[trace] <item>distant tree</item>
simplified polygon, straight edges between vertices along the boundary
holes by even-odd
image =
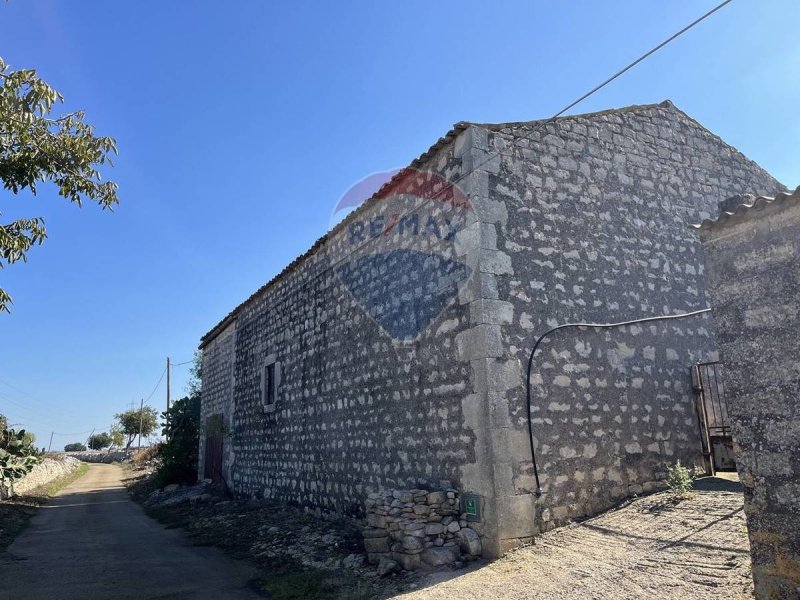
[[[97,202],[103,208],[111,208],[118,203],[116,183],[102,181],[97,167],[111,162],[110,157],[118,152],[114,138],[95,135],[93,127],[84,121],[84,113],[79,111],[51,117],[50,113],[57,103],[63,103],[62,95],[37,76],[36,70],[11,70],[0,57],[0,180],[4,188],[15,194],[25,189],[36,195],[39,183],[49,181],[56,185],[59,195],[80,206],[85,199]],[[47,238],[43,218],[35,217],[18,219],[0,226],[0,268],[18,261],[26,261],[28,251],[33,245],[42,243]],[[0,312],[7,311],[13,299],[0,287]]]
[[[87,443],[89,448],[93,450],[100,450],[109,447],[112,443],[112,437],[108,433],[104,432],[97,434],[91,435],[88,439]]]
[[[115,425],[110,428],[109,434],[112,440],[111,447],[120,448],[125,442],[125,437],[120,426],[119,425]]]
[[[157,429],[157,413],[155,409],[149,406],[145,406],[142,410],[134,409],[115,415],[123,435],[127,436],[126,449],[128,451],[136,435],[147,437]]]
[[[64,450],[66,452],[79,452],[86,451],[86,446],[79,442],[75,442],[77,443],[72,443],[65,445]]]

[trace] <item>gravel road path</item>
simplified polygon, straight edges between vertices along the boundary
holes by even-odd
[[[659,494],[639,499],[622,508],[581,523],[550,532],[540,537],[534,546],[522,549],[472,572],[437,583],[435,575],[428,582],[428,587],[402,596],[403,600],[451,600],[455,598],[493,598],[557,600],[609,599],[710,600],[749,598],[752,589],[749,551],[741,493],[735,491],[738,484],[708,478],[702,486],[708,489],[674,506],[665,502],[666,494]]]
[[[255,574],[249,567],[227,558],[216,549],[191,546],[177,530],[167,530],[149,518],[131,500],[121,481],[122,471],[117,465],[92,464],[88,473],[64,489],[50,502],[41,508],[28,527],[9,548],[9,556],[4,556],[0,564],[3,586],[2,597],[32,600],[112,599],[116,600],[181,599],[249,599],[259,597],[247,588],[247,583]]]

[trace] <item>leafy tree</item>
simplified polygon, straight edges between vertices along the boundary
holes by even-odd
[[[160,445],[159,452],[161,459],[158,475],[162,484],[177,483],[194,483],[197,478],[198,452],[200,429],[200,399],[199,395],[177,399],[168,411],[162,413],[165,423],[163,434],[167,441]]]
[[[145,406],[142,410],[134,409],[114,415],[118,421],[122,435],[127,436],[126,449],[128,451],[136,435],[147,436],[156,431],[157,423],[157,413],[155,409],[149,406]]]
[[[62,95],[37,76],[36,70],[11,70],[0,57],[0,179],[5,189],[15,194],[26,188],[35,196],[40,182],[52,182],[57,188],[58,194],[79,206],[87,199],[96,202],[104,209],[110,209],[118,203],[117,186],[113,181],[103,182],[97,167],[111,162],[110,157],[118,152],[114,138],[95,135],[93,127],[84,121],[84,113],[79,111],[52,117],[51,112],[56,104],[63,103]],[[39,217],[19,219],[0,226],[0,268],[18,261],[26,261],[28,250],[35,244],[41,244],[47,236],[43,219]],[[0,287],[0,312],[7,311],[13,299]]]
[[[89,448],[93,450],[100,450],[109,447],[112,443],[112,438],[107,432],[102,432],[102,433],[91,435],[88,439],[87,443]]]
[[[109,432],[112,441],[110,446],[120,448],[125,442],[125,438],[121,428],[118,424],[114,426],[112,426]]]
[[[66,452],[79,452],[86,451],[86,446],[79,442],[75,442],[77,443],[72,443],[65,445],[64,450]]]

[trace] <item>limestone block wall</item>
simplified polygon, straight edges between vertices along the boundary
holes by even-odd
[[[554,325],[575,321],[610,322],[697,310],[707,306],[702,247],[687,225],[715,213],[718,198],[747,188],[771,193],[783,187],[756,165],[668,103],[563,119],[549,122],[490,126],[486,150],[503,158],[488,180],[489,197],[503,204],[507,216],[497,231],[497,249],[509,257],[506,271],[495,276],[500,300],[508,303],[509,320],[499,325],[497,360],[525,366],[534,339]],[[534,485],[527,435],[524,378],[520,374],[512,386],[492,393],[495,463],[507,465],[498,480],[498,495],[509,494],[508,505],[520,507],[501,534],[510,540],[607,508],[622,497],[655,488],[668,465],[678,459],[692,465],[700,456],[698,426],[693,407],[690,368],[697,360],[716,359],[713,322],[708,316],[691,319],[602,331],[572,330],[557,333],[542,346],[535,362],[533,422],[544,495],[537,503],[536,524],[527,523]]]
[[[80,461],[73,457],[65,456],[57,459],[49,458],[44,458],[42,462],[34,466],[30,472],[23,478],[15,482],[12,489],[0,485],[0,499],[4,499],[16,495],[23,495],[40,486],[46,485],[59,478],[72,472],[80,466]]]
[[[133,453],[122,450],[107,451],[109,450],[99,451],[86,450],[88,451],[62,453],[64,456],[71,457],[83,462],[94,463],[103,463],[124,462],[129,461]]]
[[[319,511],[364,517],[364,498],[381,490],[455,488],[479,498],[482,518],[470,525],[480,536],[484,555],[494,556],[554,525],[606,508],[622,497],[657,487],[668,463],[699,459],[699,436],[692,406],[690,367],[698,360],[716,359],[713,321],[708,317],[608,331],[556,336],[542,348],[533,382],[538,402],[534,408],[535,444],[540,458],[545,497],[535,499],[527,431],[523,371],[534,337],[555,324],[576,320],[611,321],[694,310],[707,306],[701,246],[687,229],[689,223],[714,214],[716,198],[745,188],[771,193],[782,187],[763,170],[667,103],[547,122],[494,125],[460,124],[413,164],[430,202],[409,202],[400,210],[377,199],[363,206],[233,312],[204,339],[203,416],[223,412],[231,434],[225,440],[227,481],[236,494],[268,497]],[[454,224],[440,194],[456,186],[469,201],[464,221]]]
[[[232,322],[203,348],[202,360],[201,423],[200,444],[198,464],[198,480],[202,481],[204,477],[205,463],[206,426],[209,418],[215,415],[222,415],[224,428],[222,432],[215,432],[223,436],[223,471],[226,482],[231,482],[234,457],[234,449],[229,435],[233,428],[234,403],[234,368],[236,333],[236,323]]]
[[[761,599],[787,599],[800,597],[800,402],[800,213],[800,188],[791,195],[781,195],[774,202],[759,198],[751,209],[741,208],[733,217],[725,216],[716,223],[706,223],[700,230],[704,242],[710,292],[726,374],[727,406],[732,423],[738,472],[745,487],[745,509],[751,546],[756,596]]]
[[[476,461],[475,432],[466,420],[462,404],[470,376],[470,364],[458,357],[455,339],[468,325],[468,308],[457,301],[460,277],[467,277],[465,262],[455,255],[454,246],[433,248],[447,236],[447,204],[433,202],[407,207],[410,212],[394,221],[395,213],[379,201],[365,208],[236,311],[233,353],[232,398],[231,443],[233,455],[230,484],[236,494],[268,497],[315,510],[363,518],[366,495],[380,489],[436,488],[462,484],[460,467]],[[447,143],[416,166],[421,172],[435,173],[448,180],[457,179],[463,164]],[[203,389],[204,414],[213,411],[215,376],[205,366],[215,364],[213,344],[221,344],[219,335],[204,348]],[[274,405],[264,406],[264,365],[274,364],[274,377],[278,378]],[[442,268],[447,277],[424,278],[422,270]],[[381,246],[390,234],[398,236],[396,246]]]
[[[409,490],[393,490],[371,493],[365,502],[367,527],[363,531],[365,549],[369,564],[381,565],[384,570],[387,561],[393,561],[406,570],[442,567],[452,565],[463,558],[477,557],[482,553],[479,535],[468,526],[467,515],[461,512],[459,494],[453,489],[434,491],[413,489]]]

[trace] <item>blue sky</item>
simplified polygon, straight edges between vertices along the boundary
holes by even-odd
[[[438,2],[165,2],[152,0],[132,2],[17,0],[0,4],[0,55],[15,68],[32,67],[67,97],[66,109],[83,108],[100,133],[116,136],[121,152],[110,175],[120,186],[121,205],[111,214],[89,204],[78,210],[47,188],[37,197],[0,191],[2,222],[20,216],[45,216],[50,239],[30,253],[30,261],[0,272],[0,283],[16,298],[12,315],[0,315],[0,411],[34,431],[44,446],[55,430],[54,449],[85,437],[85,431],[109,426],[115,413],[151,394],[170,354],[176,362],[189,361],[201,335],[326,231],[334,205],[347,188],[368,174],[409,163],[459,120],[497,122],[545,118],[717,3],[708,1]],[[577,113],[668,99],[793,188],[799,183],[800,136],[800,46],[792,42],[792,28],[800,19],[797,0],[735,0],[720,12],[572,111]],[[173,396],[182,393],[188,365],[174,369]],[[166,401],[163,381],[150,401],[160,409]]]

